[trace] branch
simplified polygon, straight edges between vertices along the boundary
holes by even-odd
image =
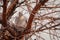
[[[42,1],[41,3],[39,3],[34,7],[34,9],[32,10],[32,12],[30,15],[26,28],[24,32],[28,29],[31,29],[32,22],[35,15],[42,5],[43,6],[48,0],[44,0],[44,1]],[[34,15],[31,14],[33,13]],[[43,2],[43,3],[42,3]]]
[[[18,3],[18,0],[15,0],[9,7],[7,10],[7,19],[12,18],[10,17],[14,14],[13,11],[18,7],[25,2],[26,1],[24,1],[20,3]],[[20,5],[16,7],[17,4]]]
[[[7,18],[5,17],[7,17],[6,13],[7,5],[7,0],[3,0],[3,11],[2,18],[3,26],[6,27],[7,25]]]
[[[15,13],[11,13],[15,10],[16,5],[18,2],[18,0],[15,0],[9,7],[6,12],[7,14],[7,19],[13,15]]]
[[[57,24],[53,26],[42,29],[37,30],[36,32],[41,31],[43,31],[49,29],[55,28],[56,26],[60,26],[60,22],[59,24]]]

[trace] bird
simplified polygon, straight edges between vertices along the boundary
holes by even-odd
[[[20,13],[19,13],[17,18],[16,16],[15,23],[17,27],[16,27],[18,31],[24,31],[25,27],[26,29],[26,23],[27,25],[26,21],[26,17],[22,15],[24,14]]]
[[[12,16],[13,17],[9,20],[9,24],[12,28],[13,27],[18,31],[20,32],[21,30],[23,32],[25,29],[27,24],[26,20],[27,21],[26,17],[24,16],[25,15],[19,12],[16,13],[16,14]]]

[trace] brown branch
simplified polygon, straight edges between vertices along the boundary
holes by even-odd
[[[6,13],[7,5],[7,0],[3,0],[3,9],[2,20],[3,23],[1,24],[5,27],[7,27],[7,17]],[[5,31],[4,29],[2,33],[3,35],[3,40],[5,37],[4,33],[5,35]]]
[[[14,1],[8,8],[6,12],[7,14],[7,19],[13,15],[13,13],[12,13],[15,9],[16,5],[18,2],[18,0],[14,0]]]
[[[51,7],[47,6],[49,7],[40,7],[43,8],[60,8],[60,6],[58,7],[56,6],[52,7],[54,6]]]
[[[56,26],[60,26],[60,22],[59,24],[57,24],[53,26],[42,29],[37,30],[36,32],[43,31],[49,29],[55,28]]]
[[[29,30],[31,27],[34,16],[40,8],[40,7],[44,5],[48,0],[44,0],[43,3],[38,3],[34,8],[32,11],[32,13],[31,13],[27,24],[25,32],[28,28]],[[33,12],[34,15],[32,15]]]
[[[9,7],[7,10],[7,19],[12,18],[10,17],[14,14],[13,11],[18,7],[25,2],[26,1],[24,1],[20,3],[18,3],[18,0],[15,0]],[[18,4],[20,5],[16,7],[17,4]]]
[[[7,25],[7,18],[5,17],[7,17],[6,13],[7,5],[7,0],[3,0],[3,12],[2,16],[3,26],[6,27]]]
[[[54,20],[60,20],[60,18],[50,17],[46,16],[44,17],[34,18],[34,20],[43,20],[47,19]]]

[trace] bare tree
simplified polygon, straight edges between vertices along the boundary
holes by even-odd
[[[60,16],[59,18],[60,13],[59,15],[60,11],[59,8],[60,10],[60,5],[59,0],[55,1],[57,0],[21,0],[23,1],[19,0],[0,0],[0,2],[2,2],[0,7],[4,9],[2,11],[4,12],[0,13],[3,15],[0,15],[1,16],[0,20],[0,24],[2,25],[0,28],[0,40],[60,40],[59,37],[60,39],[60,31],[59,33],[60,29],[60,26],[59,28],[60,24]],[[59,3],[56,3],[57,2]],[[48,37],[45,37],[46,36]]]

